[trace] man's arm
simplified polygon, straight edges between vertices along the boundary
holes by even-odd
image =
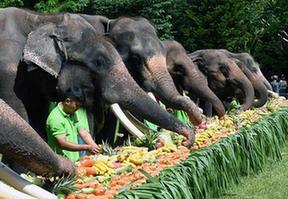
[[[75,144],[67,141],[65,135],[59,135],[55,137],[60,147],[63,149],[71,151],[75,151],[90,150],[91,147],[87,144]]]
[[[87,130],[83,128],[80,128],[79,127],[78,132],[80,136],[84,141],[87,144],[94,147],[93,151],[94,150],[97,154],[98,153],[100,149],[98,145],[96,144],[91,135]]]

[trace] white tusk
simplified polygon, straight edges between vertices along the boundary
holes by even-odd
[[[38,186],[31,183],[20,176],[1,162],[0,163],[0,179],[12,186],[16,189],[21,192],[23,192],[32,196],[39,199],[57,199],[57,196],[45,190]]]
[[[279,98],[279,94],[270,90],[268,90],[268,95],[272,97],[273,98]]]
[[[151,97],[156,103],[157,101],[153,93],[151,92],[149,92],[147,93],[149,97]]]
[[[30,196],[15,189],[10,186],[7,185],[0,181],[0,198],[11,199],[21,198],[22,199],[37,199],[35,198]]]
[[[128,111],[124,111],[125,114],[130,121],[139,129],[145,134],[151,132],[149,131],[153,131],[155,130],[151,129],[144,124],[140,121],[132,114]]]
[[[123,126],[133,135],[137,137],[142,137],[145,135],[129,120],[120,107],[119,104],[115,103],[110,106],[111,109],[115,115],[120,121]]]

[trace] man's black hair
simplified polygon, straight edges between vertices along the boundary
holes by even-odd
[[[64,98],[69,98],[75,101],[80,101],[78,102],[83,103],[85,99],[84,100],[84,95],[82,90],[78,87],[70,87],[69,90],[68,88],[64,94]]]

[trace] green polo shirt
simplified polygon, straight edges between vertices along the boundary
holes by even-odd
[[[70,151],[62,149],[59,145],[56,139],[57,136],[60,136],[65,135],[68,142],[76,144],[78,143],[78,130],[80,127],[83,128],[79,122],[76,114],[71,115],[64,112],[60,106],[59,102],[58,105],[52,110],[47,119],[46,123],[46,127],[48,140],[48,144],[56,153],[64,156],[68,158],[73,161],[77,161],[78,160],[80,156],[78,151]]]

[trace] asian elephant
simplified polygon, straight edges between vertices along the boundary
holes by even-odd
[[[103,37],[103,32],[99,33],[96,29],[81,16],[73,14],[45,15],[41,15],[15,8],[0,9],[1,31],[1,35],[0,39],[2,44],[0,50],[0,95],[6,103],[11,103],[8,105],[17,112],[22,113],[21,117],[27,120],[27,111],[23,105],[36,102],[45,107],[49,100],[57,98],[55,94],[56,90],[61,91],[60,82],[66,85],[65,89],[76,85],[83,89],[83,93],[90,95],[99,94],[106,104],[118,103],[121,107],[141,116],[162,127],[183,135],[188,139],[183,143],[186,145],[191,145],[194,138],[194,132],[188,127],[164,110],[155,102],[142,90],[131,76],[124,64],[120,55],[110,41]],[[0,144],[7,143],[9,147],[16,155],[10,158],[18,156],[16,160],[28,160],[31,162],[23,165],[37,165],[41,168],[37,169],[35,167],[29,168],[34,172],[39,174],[47,171],[47,167],[43,162],[49,162],[52,157],[44,149],[41,160],[36,156],[31,156],[34,152],[35,148],[25,144],[28,140],[16,135],[20,132],[15,130],[14,138],[16,143],[22,143],[17,146],[9,146],[12,142],[6,143],[4,136]],[[52,87],[50,91],[47,87],[47,93],[37,92],[35,96],[31,91],[25,95],[26,85],[36,88],[41,85]],[[69,79],[64,77],[66,73],[72,73],[75,84],[69,85]],[[88,84],[81,84],[76,81],[81,78],[88,80]],[[56,168],[56,163],[48,168],[48,172],[53,172]],[[58,171],[63,172],[73,173],[73,167],[67,167],[68,171]],[[1,117],[5,123],[6,119],[1,111]],[[46,23],[44,23],[46,15],[47,19]],[[0,153],[4,150],[0,147]],[[78,68],[74,71],[73,66]],[[21,64],[18,63],[22,57]],[[59,158],[57,164],[60,165]],[[80,75],[84,73],[85,77]],[[36,140],[39,138],[32,138]]]
[[[167,51],[166,59],[168,70],[173,79],[175,84],[177,88],[181,90],[185,90],[189,92],[189,96],[192,100],[196,96],[199,98],[211,103],[215,110],[218,116],[221,117],[225,114],[225,108],[222,102],[208,86],[208,81],[206,77],[199,69],[197,65],[193,63],[193,62],[187,54],[186,51],[182,45],[176,41],[172,40],[164,40],[163,43]]]
[[[211,89],[222,101],[225,100],[236,92],[235,91],[239,89],[242,91],[243,97],[241,104],[242,110],[246,110],[250,108],[253,102],[254,98],[254,90],[252,85],[250,81],[247,77],[238,66],[235,61],[227,57],[223,52],[217,51],[213,49],[207,49],[203,50],[198,50],[191,53],[189,55],[193,62],[198,65],[199,69],[204,73],[208,80],[208,84]]]
[[[147,19],[139,17],[140,18],[133,18],[121,17],[109,22],[109,36],[115,44],[117,49],[130,73],[139,85],[147,92],[153,92],[159,100],[163,102],[168,107],[187,111],[190,121],[195,125],[201,124],[202,116],[200,111],[193,101],[179,94],[167,69],[166,54],[166,49],[158,37],[155,29]]]
[[[0,124],[1,128],[0,135],[0,151],[6,158],[6,156],[18,162],[23,166],[32,170],[35,174],[52,176],[66,174],[73,174],[75,171],[74,167],[71,161],[61,156],[55,154],[53,151],[25,120],[22,118],[10,107],[0,98]]]
[[[234,59],[236,63],[239,67],[249,79],[253,86],[257,101],[253,103],[254,108],[255,107],[260,107],[264,105],[267,101],[268,97],[268,90],[272,90],[272,88],[269,82],[264,76],[261,71],[258,63],[254,61],[253,57],[248,53],[232,53],[225,49],[220,49],[220,51],[226,54],[229,58]]]
[[[44,127],[45,120],[47,115],[42,116],[43,110],[48,108],[44,105],[39,103],[41,102],[41,96],[47,96],[51,95],[49,89],[41,89],[41,93],[38,93],[40,99],[33,100],[33,104],[38,106],[38,111],[33,111],[31,107],[31,100],[30,102],[26,100],[28,90],[23,89],[23,78],[21,72],[30,71],[29,78],[35,78],[42,79],[36,85],[33,81],[35,87],[39,88],[43,85],[48,86],[53,88],[53,83],[49,83],[57,74],[59,72],[59,68],[53,68],[55,63],[51,62],[51,68],[43,66],[44,67],[42,73],[34,70],[39,68],[31,66],[24,70],[21,63],[19,66],[19,63],[22,58],[23,50],[29,33],[48,23],[52,23],[56,26],[62,23],[66,26],[71,26],[71,31],[75,31],[75,36],[87,29],[93,29],[100,34],[104,34],[105,28],[105,21],[109,21],[106,17],[100,16],[94,16],[95,24],[98,24],[93,27],[85,20],[81,16],[74,14],[55,14],[49,15],[39,14],[26,10],[12,7],[10,8],[0,8],[0,78],[0,97],[24,119],[30,123],[35,130],[39,133],[41,137],[45,139],[46,135]],[[56,36],[51,33],[50,38],[55,37],[55,42],[61,43],[56,38]],[[81,28],[79,26],[80,21],[84,24]],[[30,91],[29,95],[36,95]],[[43,61],[40,58],[37,63]],[[60,56],[57,60],[52,61],[60,61]],[[43,78],[39,78],[39,72],[41,77]],[[46,50],[48,51],[50,46]],[[32,53],[31,56],[35,56]],[[44,64],[38,64],[42,66]]]

